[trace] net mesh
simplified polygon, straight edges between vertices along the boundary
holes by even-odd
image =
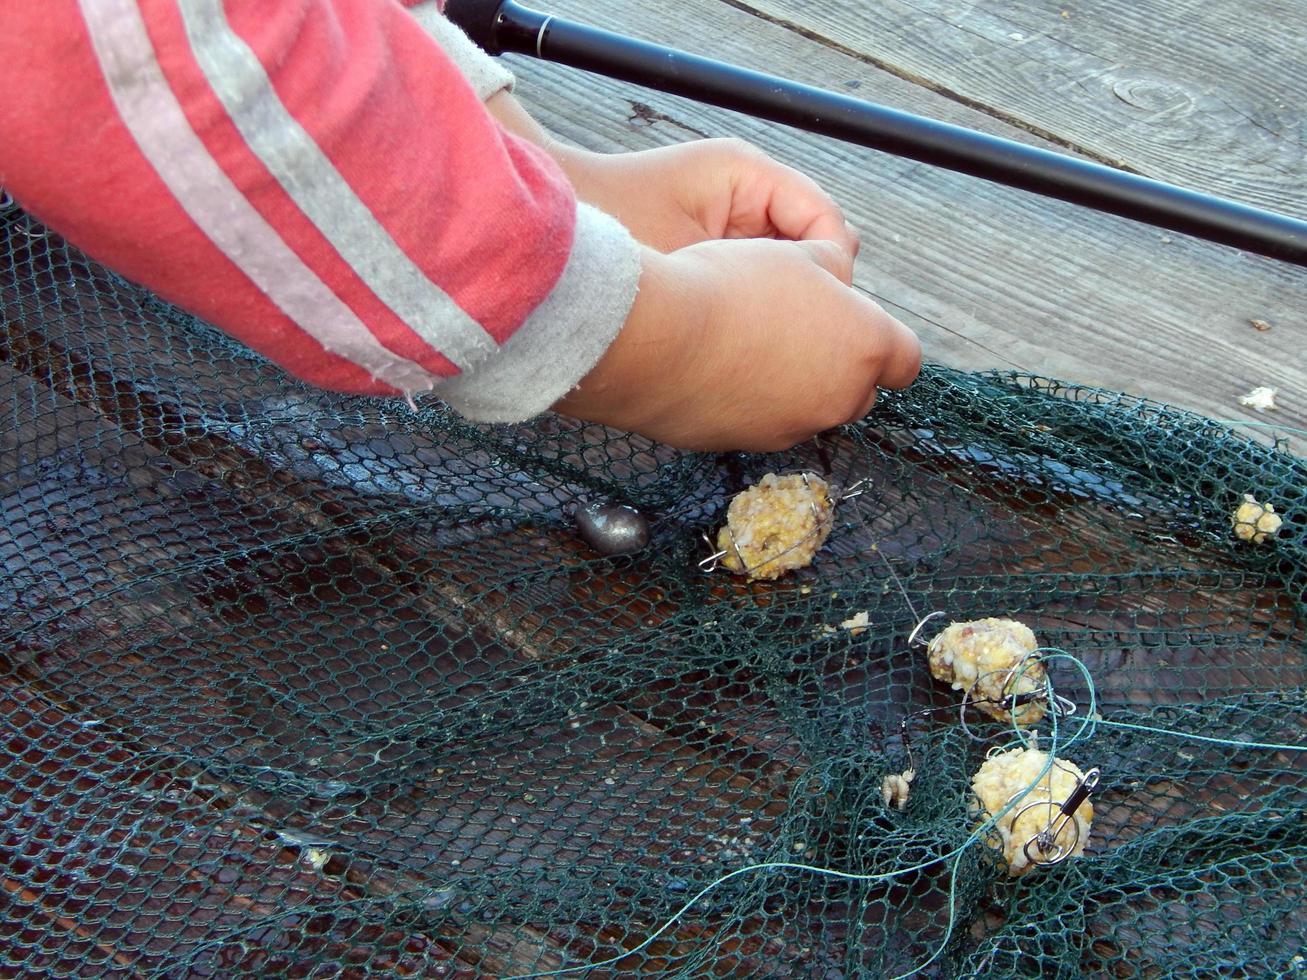
[[[713,879],[752,862],[785,861],[893,877],[856,882],[776,867],[738,876],[708,893],[653,943],[588,975],[878,977],[925,967],[921,976],[1264,976],[1301,970],[1307,944],[1304,756],[1104,726],[1067,752],[1078,766],[1102,768],[1087,855],[1014,881],[980,843],[945,861],[976,829],[968,785],[988,749],[1013,733],[973,713],[968,737],[909,634],[923,616],[1017,618],[1089,668],[1102,718],[1240,742],[1301,744],[1304,724],[1307,469],[1302,460],[1202,418],[1132,397],[1029,377],[928,369],[909,391],[886,395],[869,420],[777,456],[689,454],[557,416],[518,426],[474,426],[438,406],[336,396],[300,386],[223,336],[106,271],[10,206],[0,218],[0,556],[1,973],[6,976],[506,976],[598,963],[632,949]],[[866,491],[837,505],[833,531],[812,567],[766,583],[699,568],[732,495],[768,472],[805,471]],[[638,556],[601,558],[576,535],[570,509],[583,500],[631,504],[651,517],[652,543]],[[1274,503],[1286,526],[1263,545],[1237,540],[1229,517],[1245,492]],[[907,767],[909,748],[917,774],[904,810],[884,802],[882,779]],[[1056,692],[1086,708],[1086,680],[1053,662]],[[865,632],[839,626],[865,611]]]

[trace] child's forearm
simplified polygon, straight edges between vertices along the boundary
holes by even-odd
[[[850,288],[853,251],[837,207],[806,179],[738,143],[714,141],[613,158],[579,153],[598,199],[665,254],[638,246],[622,224],[577,200],[557,161],[529,139],[559,152],[512,100],[491,100],[506,129],[481,104],[504,87],[493,76],[473,87],[441,45],[393,0],[246,0],[168,5],[129,0],[51,0],[13,6],[0,45],[0,180],[28,210],[96,258],[213,323],[314,385],[367,394],[411,394],[432,388],[472,419],[516,422],[551,406],[692,448],[778,448],[868,410],[878,384],[906,385],[918,369],[920,350],[908,331]],[[802,238],[800,242],[711,239]]]
[[[0,44],[0,180],[28,209],[93,256],[216,325],[314,385],[367,394],[415,393],[434,387],[475,418],[520,419],[537,413],[572,387],[593,365],[625,320],[638,277],[638,251],[623,229],[599,213],[576,206],[572,190],[550,157],[497,127],[453,59],[393,0],[299,0],[271,5],[253,0],[175,6],[124,0],[51,0],[49,4],[15,5]]]
[[[500,89],[490,96],[485,103],[486,109],[499,123],[505,130],[531,142],[556,156],[562,145],[530,115],[512,93],[506,89]]]

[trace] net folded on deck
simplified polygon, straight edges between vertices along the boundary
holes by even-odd
[[[307,389],[218,333],[105,271],[13,208],[0,217],[0,833],[0,976],[509,976],[602,962],[638,945],[713,879],[752,862],[792,862],[889,877],[853,882],[777,867],[739,876],[707,894],[649,946],[588,976],[882,977],[927,965],[921,976],[1270,976],[1302,969],[1307,949],[1307,759],[1300,753],[1223,744],[1304,742],[1307,601],[1307,464],[1204,418],[1132,397],[1035,378],[929,368],[909,391],[887,395],[865,422],[776,456],[685,454],[627,435],[550,416],[522,426],[474,427],[440,406],[344,397]],[[1086,856],[1012,880],[982,842],[945,861],[975,829],[969,781],[990,748],[1013,734],[979,713],[958,724],[955,692],[934,679],[909,633],[931,611],[948,621],[1011,616],[1088,667],[1103,720],[1203,735],[1214,742],[1106,725],[1066,750],[1070,762],[1102,769]],[[811,566],[769,583],[700,568],[733,494],[769,473],[813,472],[864,491],[837,504],[829,538]],[[633,557],[600,557],[579,538],[569,514],[579,501],[626,503],[650,517],[651,545]],[[1285,526],[1262,544],[1237,538],[1230,518],[1246,492],[1274,505]],[[1056,692],[1087,711],[1087,682],[1075,669],[1050,662]],[[905,768],[910,747],[916,775],[902,811],[881,796],[884,778]]]

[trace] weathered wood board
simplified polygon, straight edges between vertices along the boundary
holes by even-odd
[[[749,0],[738,5],[840,46],[854,56],[1116,166],[1289,214],[1307,217],[1307,184],[1303,180],[1307,135],[1307,75],[1303,73],[1307,20],[1298,4],[1276,0],[1257,0],[1236,4],[1157,0],[1149,3],[1028,0],[894,0],[833,5],[793,0]]]

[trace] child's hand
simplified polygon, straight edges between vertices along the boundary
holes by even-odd
[[[580,198],[619,219],[638,240],[664,253],[712,239],[763,238],[833,241],[855,256],[859,241],[836,203],[809,177],[776,161],[748,143],[733,139],[706,139],[647,151],[606,155],[554,145],[550,149],[570,178]]]
[[[771,451],[789,447],[833,426],[862,417],[874,404],[878,386],[905,388],[918,375],[921,354],[916,335],[850,286],[858,240],[837,206],[813,181],[737,140],[706,140],[652,151],[605,156],[562,146],[535,123],[509,94],[501,93],[486,105],[509,130],[542,145],[568,173],[580,198],[615,216],[645,245],[639,294],[623,330],[581,385],[554,406],[560,412],[630,430],[687,449]]]
[[[602,155],[562,144],[535,122],[511,94],[500,91],[486,103],[487,109],[506,129],[544,148],[566,172],[581,199],[619,219],[638,240],[664,253],[707,240],[730,238],[768,238],[833,241],[856,256],[859,241],[838,206],[812,179],[776,161],[748,143],[734,139],[705,139],[648,151]]]
[[[852,257],[844,247],[828,241],[783,242],[751,240],[702,242],[665,256],[646,248],[639,295],[625,327],[593,371],[556,408],[563,413],[635,431],[682,448],[712,450],[774,450],[789,447],[824,430],[867,414],[875,401],[877,386],[904,387],[918,375],[921,349],[913,333],[851,287]]]

